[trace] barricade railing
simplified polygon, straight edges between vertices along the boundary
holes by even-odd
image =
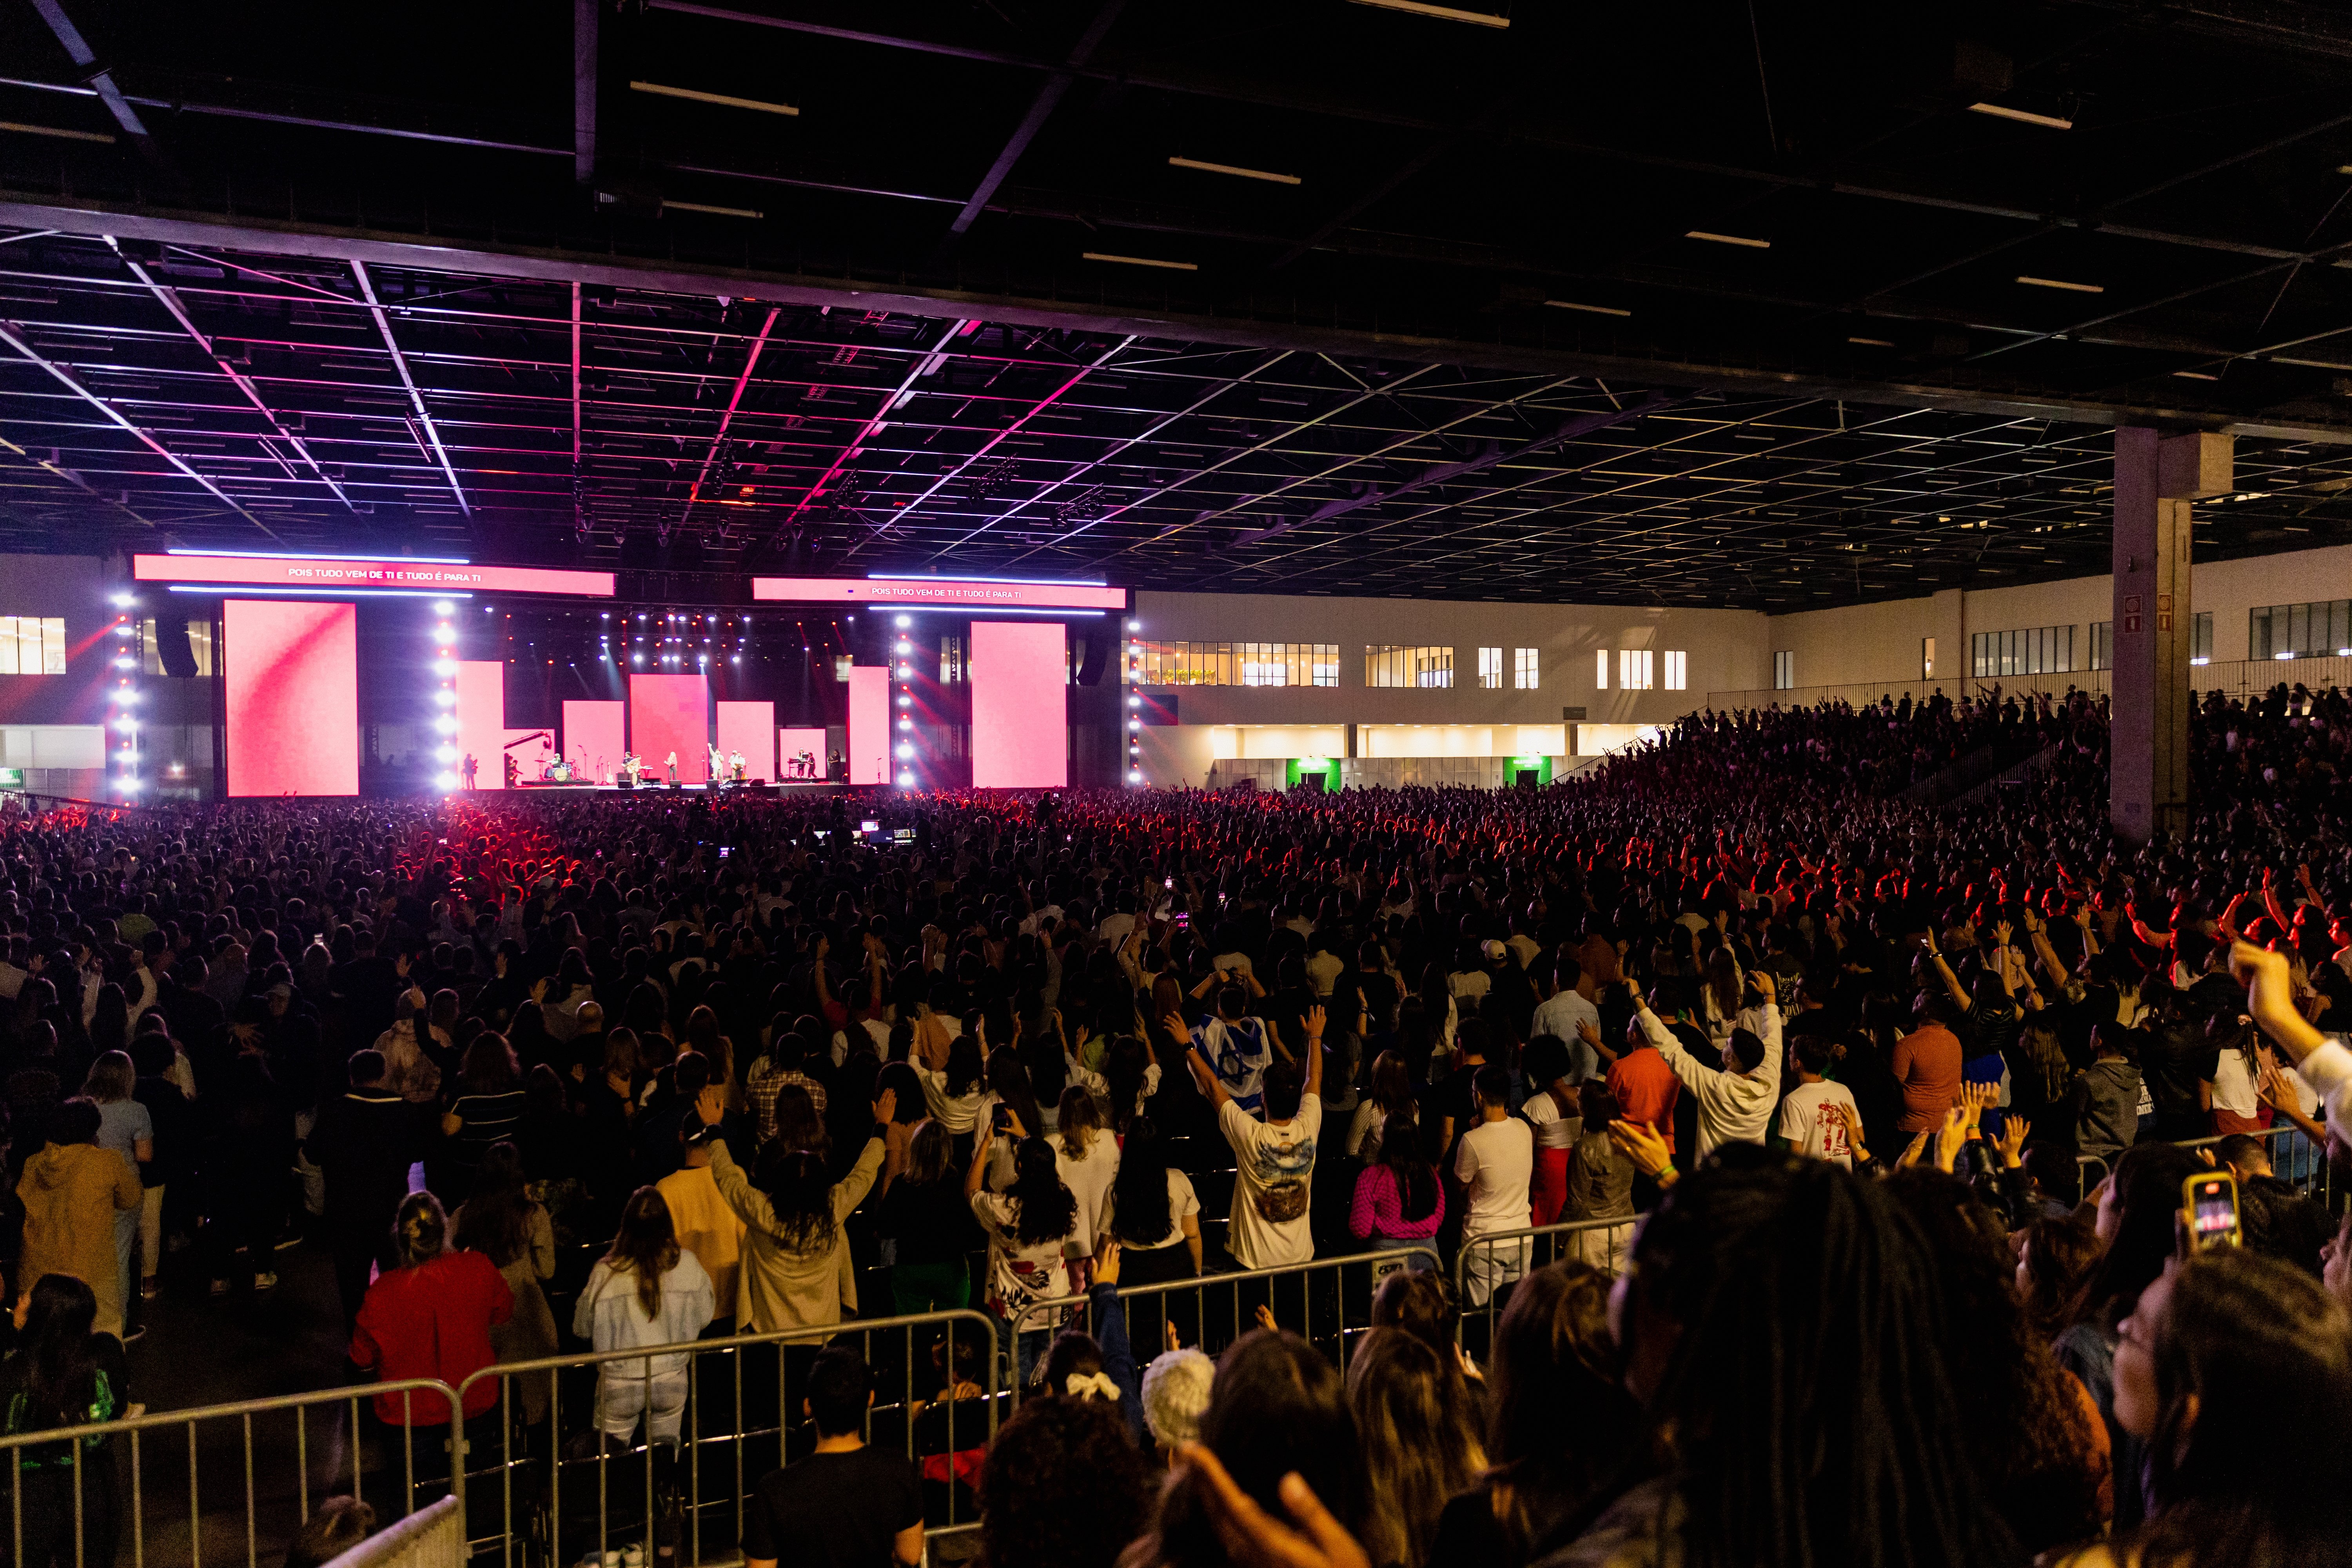
[[[2077,1203],[2088,1197],[2099,1184],[2106,1180],[2111,1172],[2111,1163],[2103,1156],[2078,1153],[2075,1157],[2078,1172]]]
[[[460,1399],[494,1382],[497,1396],[469,1435],[470,1545],[477,1555],[496,1550],[500,1563],[563,1564],[641,1544],[646,1563],[735,1560],[749,1496],[761,1476],[805,1452],[814,1440],[802,1412],[808,1373],[821,1347],[844,1341],[856,1347],[875,1373],[876,1397],[864,1428],[869,1444],[901,1450],[923,1471],[927,1534],[937,1535],[975,1528],[978,1463],[999,1425],[997,1398],[950,1398],[960,1381],[989,1387],[999,1352],[997,1323],[982,1311],[958,1310],[553,1357],[483,1368],[459,1384]]]
[[[1454,1282],[1458,1311],[1456,1339],[1473,1356],[1484,1356],[1490,1348],[1506,1287],[1533,1270],[1570,1258],[1584,1261],[1612,1278],[1621,1270],[1631,1248],[1636,1220],[1630,1218],[1573,1221],[1495,1232],[1464,1239],[1454,1258]]]
[[[242,1561],[249,1568],[276,1563],[317,1501],[343,1491],[367,1500],[385,1521],[455,1493],[446,1480],[452,1465],[450,1417],[459,1406],[457,1392],[436,1380],[407,1380],[135,1415],[100,1423],[0,1436],[7,1488],[6,1541],[13,1563],[63,1562],[76,1568],[115,1568],[127,1533],[131,1568],[157,1563],[187,1568]],[[187,1503],[184,1538],[176,1508],[160,1500],[184,1483]],[[401,1419],[388,1422],[375,1412],[379,1400],[396,1405]],[[182,1443],[157,1434],[184,1433]]]
[[[323,1568],[457,1568],[466,1561],[466,1538],[460,1500],[454,1493],[375,1533],[332,1559]]]
[[[2191,1149],[2214,1148],[2230,1136],[2250,1136],[2261,1142],[2274,1177],[2326,1203],[2332,1198],[2332,1177],[2324,1141],[2315,1142],[2295,1124],[2283,1120],[2265,1129],[2247,1134],[2219,1134],[2178,1142],[2178,1147]]]
[[[1114,1294],[1139,1367],[1169,1347],[1170,1340],[1215,1355],[1257,1325],[1257,1310],[1263,1306],[1279,1327],[1300,1335],[1327,1353],[1344,1374],[1351,1338],[1370,1327],[1372,1298],[1386,1275],[1404,1268],[1435,1273],[1443,1265],[1433,1249],[1417,1246],[1342,1255],[1265,1269],[1217,1273],[1118,1288]],[[1013,1316],[1006,1339],[1006,1382],[1013,1386],[1014,1403],[1026,1396],[1031,1366],[1022,1359],[1022,1340],[1031,1336],[1030,1362],[1043,1363],[1043,1340],[1066,1325],[1086,1330],[1092,1321],[1087,1295],[1034,1302]]]

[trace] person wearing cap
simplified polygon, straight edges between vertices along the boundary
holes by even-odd
[[[1179,1346],[1155,1358],[1146,1367],[1141,1377],[1140,1400],[1146,1426],[1163,1466],[1184,1445],[1199,1440],[1201,1419],[1208,1405],[1215,1374],[1215,1362],[1197,1348]]]

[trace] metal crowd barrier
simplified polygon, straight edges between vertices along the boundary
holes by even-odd
[[[2098,1155],[2076,1154],[2075,1159],[2078,1169],[2078,1184],[2077,1203],[2088,1198],[2099,1184],[2106,1180],[2111,1173],[2110,1162]]]
[[[344,1490],[373,1503],[380,1520],[401,1518],[452,1492],[448,1416],[459,1407],[457,1392],[437,1380],[409,1380],[132,1416],[112,1421],[0,1436],[7,1474],[8,1540],[13,1563],[70,1563],[74,1568],[114,1568],[126,1532],[132,1568],[155,1563],[189,1568],[242,1560],[250,1568],[275,1563],[318,1501]],[[184,1483],[188,1506],[184,1533],[175,1509],[159,1507],[150,1519],[147,1496],[160,1499]],[[381,1395],[398,1396],[404,1419],[386,1424],[372,1409]],[[184,1435],[184,1440],[151,1440],[166,1432]],[[290,1424],[268,1419],[290,1413]]]
[[[1633,1240],[1635,1218],[1574,1221],[1490,1233],[1464,1240],[1454,1260],[1454,1283],[1458,1308],[1457,1341],[1475,1356],[1488,1352],[1508,1286],[1528,1272],[1567,1258],[1583,1261],[1612,1278],[1622,1269]]]
[[[736,1560],[747,1499],[761,1476],[806,1452],[814,1440],[802,1412],[806,1378],[819,1349],[840,1341],[854,1343],[876,1373],[876,1399],[864,1435],[876,1447],[899,1447],[923,1468],[927,1533],[938,1535],[976,1527],[977,1457],[993,1438],[1000,1417],[998,1398],[938,1400],[961,1361],[987,1391],[999,1353],[997,1324],[983,1312],[959,1310],[501,1364],[478,1371],[458,1387],[460,1399],[495,1379],[498,1399],[475,1438],[468,1471],[470,1548],[478,1554],[495,1549],[506,1568],[521,1560],[564,1568],[586,1555],[642,1545],[646,1563],[694,1563]],[[652,1441],[646,1417],[663,1411],[678,1425],[677,1443]],[[683,1372],[654,1376],[649,1356],[685,1356]]]
[[[458,1568],[466,1560],[466,1540],[461,1501],[454,1493],[375,1533],[331,1560],[324,1568]]]
[[[1256,1309],[1265,1307],[1279,1327],[1298,1334],[1326,1352],[1344,1374],[1351,1339],[1370,1327],[1372,1298],[1389,1273],[1416,1266],[1433,1273],[1443,1266],[1437,1253],[1424,1246],[1344,1255],[1267,1269],[1219,1273],[1118,1289],[1116,1294],[1139,1367],[1176,1342],[1215,1355],[1257,1326]],[[1015,1403],[1029,1392],[1017,1372],[1019,1344],[1024,1334],[1048,1333],[1065,1327],[1087,1328],[1088,1296],[1081,1295],[1030,1304],[1013,1318],[1005,1347],[1008,1376]]]
[[[2315,1142],[2293,1123],[2283,1120],[2268,1128],[2247,1135],[2262,1142],[2274,1177],[2327,1204],[2332,1198],[2332,1174],[2324,1142]],[[2233,1134],[2220,1134],[2179,1142],[2181,1148],[2213,1148]]]

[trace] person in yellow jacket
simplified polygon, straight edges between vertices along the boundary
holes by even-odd
[[[117,1152],[96,1145],[102,1118],[96,1103],[79,1095],[64,1101],[51,1114],[44,1148],[26,1162],[16,1193],[26,1210],[20,1273],[20,1299],[43,1275],[62,1273],[88,1284],[97,1301],[95,1331],[121,1337],[124,1327],[121,1277],[113,1244],[115,1213],[137,1209],[143,1192],[134,1168]]]
[[[840,1322],[845,1307],[854,1311],[858,1304],[842,1222],[874,1185],[884,1162],[886,1144],[880,1131],[895,1115],[896,1092],[886,1089],[871,1107],[877,1129],[846,1177],[829,1184],[821,1155],[772,1144],[757,1163],[758,1183],[732,1160],[722,1140],[709,1142],[710,1172],[725,1202],[745,1224],[737,1293],[736,1332],[772,1331]],[[725,1089],[716,1085],[704,1089],[694,1107],[703,1124],[715,1127],[726,1114]]]

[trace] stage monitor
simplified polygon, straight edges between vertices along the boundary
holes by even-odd
[[[360,730],[358,714],[355,605],[345,603],[229,599],[223,602],[226,794],[232,797],[358,795]]]
[[[745,779],[772,779],[776,776],[774,746],[774,705],[772,701],[721,700],[716,703],[716,743],[721,752],[730,756],[739,751],[745,759]]]
[[[972,778],[974,787],[1062,788],[1067,784],[1068,761],[1066,633],[1061,624],[977,621],[972,625],[970,665]]]
[[[853,667],[849,679],[847,730],[848,782],[853,784],[879,784],[891,783],[890,677],[887,666]]]
[[[604,784],[617,774],[625,750],[626,705],[623,701],[567,700],[562,704],[562,753],[573,767],[577,776],[590,783]]]
[[[667,784],[672,778],[667,759],[673,752],[677,758],[677,779],[691,784],[709,782],[709,700],[707,679],[701,675],[632,675],[630,679],[630,737],[632,749],[645,760],[649,777]]]
[[[800,728],[783,727],[775,731],[779,771],[779,777],[794,782],[822,780],[828,776],[828,732],[824,728],[812,727]]]
[[[504,663],[499,660],[460,660],[456,681],[455,717],[457,728],[452,739],[460,757],[455,766],[464,785],[464,759],[470,755],[476,762],[475,789],[482,790],[504,789],[504,771],[501,748],[505,731],[503,698]]]

